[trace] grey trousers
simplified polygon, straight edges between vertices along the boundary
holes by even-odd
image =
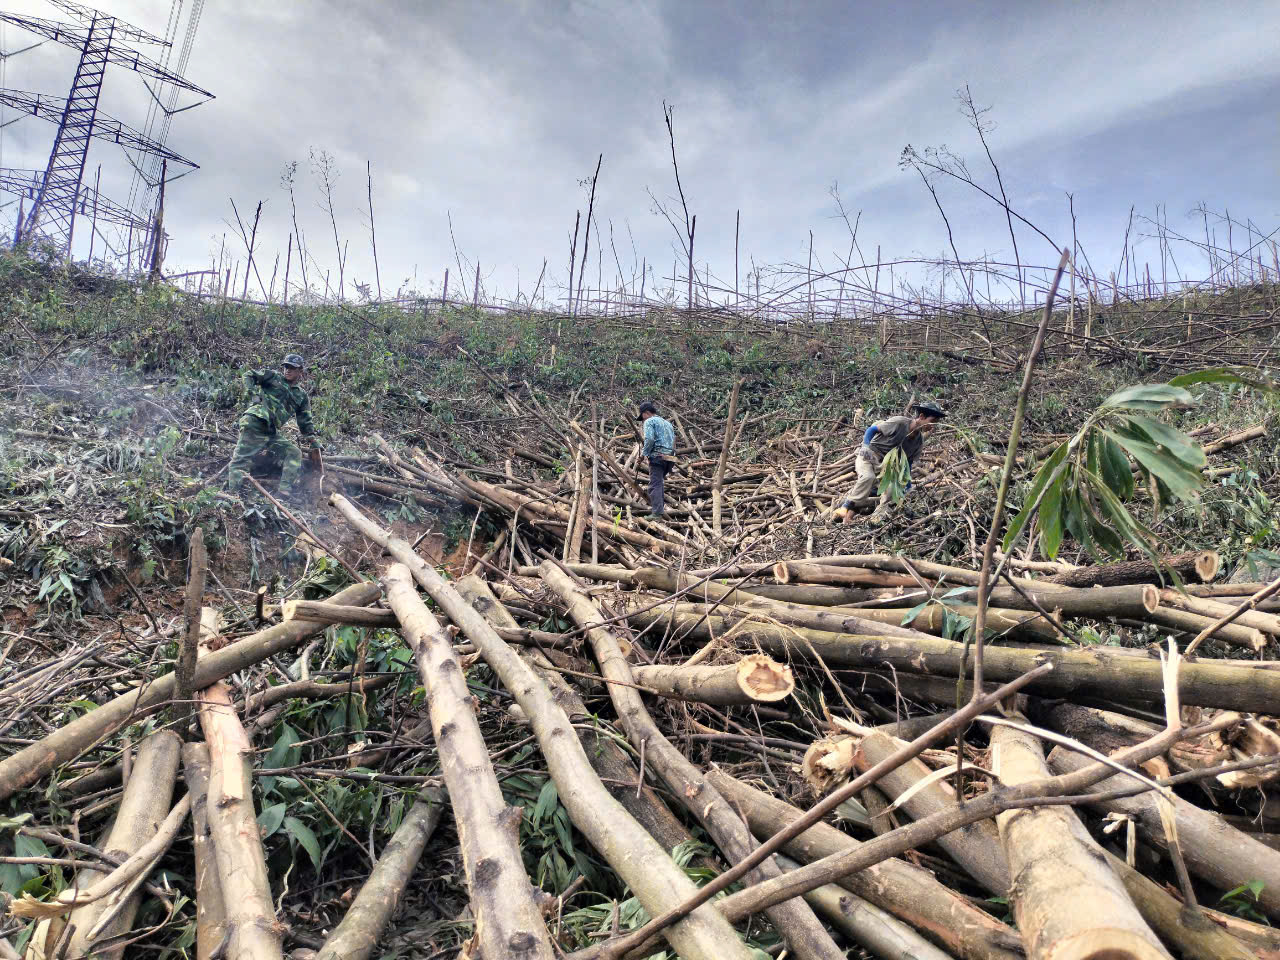
[[[869,506],[878,499],[882,505],[888,505],[883,497],[877,498],[876,493],[878,478],[878,472],[870,457],[861,450],[856,457],[855,465],[857,476],[854,486],[843,502],[843,507],[850,508]]]
[[[653,515],[661,516],[664,512],[664,485],[666,476],[674,466],[673,462],[662,459],[656,455],[648,458],[648,467],[649,475],[648,492],[651,511]]]

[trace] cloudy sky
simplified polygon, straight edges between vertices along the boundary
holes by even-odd
[[[409,287],[437,293],[446,266],[456,294],[458,269],[449,226],[470,272],[478,258],[486,293],[529,292],[546,257],[552,294],[563,289],[575,211],[586,209],[585,181],[603,152],[595,211],[628,277],[642,258],[654,269],[649,282],[669,287],[676,236],[650,200],[675,194],[662,103],[673,103],[682,184],[697,224],[696,259],[732,286],[735,213],[741,211],[742,274],[756,264],[805,263],[812,230],[816,258],[828,268],[848,250],[848,235],[829,193],[835,182],[851,214],[862,212],[858,238],[867,257],[943,256],[947,237],[933,202],[916,177],[897,168],[903,146],[948,145],[987,183],[991,170],[954,97],[966,83],[995,125],[989,138],[1013,205],[1060,244],[1071,240],[1066,192],[1074,193],[1080,237],[1099,273],[1115,267],[1130,206],[1150,216],[1163,205],[1171,228],[1203,237],[1203,222],[1189,213],[1200,202],[1271,232],[1280,221],[1280,3],[1014,3],[491,2],[487,0],[211,0],[205,6],[187,76],[217,94],[213,102],[174,117],[168,146],[198,161],[202,169],[170,185],[167,217],[170,270],[206,268],[222,246],[244,256],[230,221],[232,197],[244,216],[264,199],[259,258],[269,263],[285,250],[292,219],[280,172],[296,160],[298,214],[315,275],[337,269],[334,242],[308,158],[314,148],[335,158],[338,231],[350,250],[346,278],[373,283],[364,170],[371,161],[383,292]],[[962,257],[1012,258],[1001,211],[969,188],[943,183],[939,189]],[[5,87],[65,94],[77,54],[50,43],[4,62]],[[29,117],[4,128],[0,164],[43,168],[54,128]],[[101,106],[118,118],[142,127],[149,99],[137,76],[112,68]],[[115,146],[96,144],[88,161],[112,197],[127,199],[131,169]],[[172,0],[107,0],[106,12],[164,34]],[[1024,261],[1054,262],[1050,244],[1027,229],[1018,235]],[[67,17],[44,0],[9,0],[5,9],[58,19]],[[0,42],[6,52],[27,45],[29,35],[8,25]],[[1186,253],[1182,268],[1202,276],[1206,265]],[[1139,247],[1139,260],[1160,258],[1151,242]],[[606,247],[605,278],[618,274]]]

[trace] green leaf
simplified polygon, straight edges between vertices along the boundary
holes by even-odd
[[[315,868],[319,870],[321,863],[321,850],[320,845],[313,831],[306,825],[296,818],[291,816],[286,816],[283,820],[284,830],[307,851]]]
[[[1069,448],[1069,442],[1063,442],[1050,455],[1037,472],[1025,499],[1023,508],[1011,523],[1003,541],[1003,549],[1007,552],[1030,519],[1033,512],[1032,508],[1050,478],[1066,458]]]
[[[558,791],[554,780],[548,778],[541,788],[538,798],[530,818],[530,825],[535,829],[539,828],[544,818],[555,809],[558,803]]]
[[[1169,381],[1170,386],[1185,387],[1197,384],[1214,383],[1238,384],[1269,392],[1280,390],[1280,385],[1269,381],[1259,379],[1256,371],[1249,368],[1239,368],[1219,367],[1183,374]]]
[[[288,724],[284,724],[281,729],[281,733],[269,752],[264,762],[264,767],[268,769],[279,769],[293,765],[297,758],[292,749],[301,739],[297,731]]]
[[[286,814],[287,804],[283,802],[264,808],[257,817],[257,821],[262,839],[266,839],[273,835],[280,827]]]
[[[1130,500],[1135,490],[1135,482],[1130,464],[1122,449],[1109,437],[1099,434],[1099,463],[1101,480],[1122,500]]]
[[[1073,486],[1066,492],[1064,517],[1067,529],[1081,546],[1092,556],[1096,556],[1097,552],[1090,529],[1087,512],[1082,502],[1080,494],[1077,488]]]
[[[1069,476],[1064,473],[1046,491],[1039,510],[1040,519],[1041,543],[1045,554],[1050,560],[1055,559],[1063,538],[1065,521],[1063,507],[1063,491]]]
[[[1130,425],[1144,433],[1154,444],[1165,449],[1191,469],[1198,471],[1206,465],[1206,458],[1202,448],[1183,433],[1157,420],[1140,416],[1132,416],[1128,418]]]
[[[1114,393],[1102,402],[1101,407],[1105,409],[1117,408],[1122,409],[1161,410],[1172,404],[1190,405],[1194,404],[1194,398],[1187,390],[1167,384],[1132,385]]]
[[[929,599],[911,608],[905,613],[901,622],[901,626],[907,626],[934,601]]]
[[[1166,485],[1173,496],[1186,501],[1195,501],[1203,485],[1203,478],[1199,472],[1188,468],[1179,460],[1149,442],[1144,435],[1135,430],[1121,426],[1116,432],[1104,431],[1107,437],[1117,443],[1144,468]]]

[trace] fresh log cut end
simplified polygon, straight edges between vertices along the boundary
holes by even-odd
[[[1144,606],[1148,613],[1153,613],[1159,608],[1159,592],[1155,586],[1149,584],[1144,586],[1142,593],[1142,601]]]
[[[782,584],[788,584],[791,580],[790,572],[788,568],[788,564],[784,562],[777,562],[773,568],[773,575],[776,582]]]
[[[842,736],[821,739],[812,743],[806,752],[801,765],[801,773],[815,795],[821,796],[838,784],[848,779],[854,767],[854,756],[859,742],[854,737]]]
[[[1208,550],[1200,552],[1195,561],[1195,571],[1201,582],[1210,582],[1216,575],[1220,566],[1220,558],[1217,551]]]
[[[296,614],[299,600],[290,600],[282,605],[282,619],[286,622],[292,621],[296,618]]]
[[[772,702],[784,699],[793,692],[795,685],[793,673],[788,665],[778,663],[765,654],[752,654],[740,661],[737,671],[737,682],[741,690],[755,701]]]

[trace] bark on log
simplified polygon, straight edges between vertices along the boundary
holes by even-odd
[[[1202,616],[1183,610],[1166,608],[1162,606],[1148,614],[1146,618],[1168,628],[1195,635],[1211,625],[1216,618]],[[1264,649],[1266,644],[1266,637],[1260,630],[1234,623],[1219,626],[1212,636],[1238,647],[1257,653]]]
[[[948,603],[932,603],[907,623],[903,623],[904,616],[901,610],[857,609],[858,618],[879,623],[900,626],[941,636],[945,623],[945,612],[949,611],[953,616],[975,618],[977,607],[972,605]],[[1031,641],[1059,641],[1061,634],[1038,612],[1021,610],[992,608],[986,610],[986,628],[999,634]]]
[[[800,561],[783,561],[774,565],[772,572],[778,585],[798,586],[803,584],[846,587],[857,586],[871,587],[918,586],[918,581],[906,574],[867,569],[860,567],[840,567]]]
[[[997,825],[1011,880],[1010,899],[1030,960],[1160,960],[1169,956],[1127,895],[1125,888],[1108,864],[1104,854],[1070,807],[1053,806],[1010,810],[997,815]],[[1050,777],[1039,740],[1030,733],[998,725],[991,730],[992,770],[1007,787]]]
[[[935,879],[931,873],[897,858],[886,860],[863,871],[848,874],[838,882],[841,887],[896,916],[962,960],[1016,960],[1022,956],[1021,943],[1012,930]],[[707,775],[710,782],[740,811],[757,837],[767,838],[802,816],[803,811],[713,768]],[[810,862],[861,845],[859,841],[833,826],[817,823],[786,846],[786,853],[798,861]]]
[[[805,893],[805,900],[850,941],[883,960],[951,960],[950,955],[934,946],[912,928],[898,920],[891,914],[835,885],[827,885]],[[788,858],[777,856],[778,863],[785,871],[799,866]]]
[[[179,722],[179,729],[185,730],[194,711],[193,699],[196,688],[193,684],[200,628],[200,618],[207,571],[207,555],[204,543],[203,529],[197,525],[191,537],[189,556],[189,573],[184,603],[184,631],[179,650],[179,656],[174,668],[176,705],[175,717]]]
[[[1201,911],[1188,910],[1162,887],[1104,849],[1103,854],[1133,903],[1149,926],[1167,943],[1173,946],[1185,960],[1257,960],[1257,956]],[[1090,900],[1090,910],[1096,903]]]
[[[963,644],[925,635],[923,640],[906,641],[895,637],[855,636],[795,627],[782,628],[745,621],[742,613],[705,617],[705,608],[676,604],[675,624],[691,638],[707,640],[737,626],[736,637],[777,657],[820,658],[830,666],[893,670],[955,678],[962,667]],[[990,681],[1007,682],[1043,662],[1054,663],[1054,671],[1033,681],[1025,691],[1043,696],[1067,697],[1077,695],[1148,705],[1163,703],[1163,677],[1159,660],[1127,656],[1118,649],[1016,648],[993,646],[985,651],[984,677]],[[1237,665],[1232,661],[1199,661],[1181,663],[1177,683],[1182,703],[1249,712],[1272,713],[1280,699],[1280,672]],[[671,616],[669,609],[630,613],[629,621],[643,625],[667,621]]]
[[[720,706],[776,702],[790,696],[796,684],[790,668],[763,654],[751,654],[734,663],[717,666],[653,665],[632,667],[635,682],[665,697]]]
[[[1212,621],[1235,611],[1237,606],[1210,598],[1190,596],[1174,589],[1163,589],[1160,595],[1162,609],[1167,606],[1197,614]],[[1280,637],[1280,616],[1255,610],[1250,610],[1238,615],[1234,622],[1242,626],[1253,628],[1274,637]],[[1219,636],[1221,631],[1215,631],[1214,636]]]
[[[1139,585],[1086,588],[1072,588],[1027,581],[1032,585],[1022,587],[1022,591],[1050,613],[1059,613],[1068,617],[1084,617],[1094,619],[1119,618],[1146,619],[1159,608],[1159,591],[1153,585]],[[989,594],[989,606],[1003,609],[1032,610],[1033,606],[1021,593],[1009,586],[994,586]],[[928,596],[918,589],[904,591],[876,591],[880,607],[913,607]],[[958,596],[957,600],[971,599],[970,594]]]
[[[594,718],[582,699],[539,651],[528,651],[523,654],[547,685],[556,702],[570,720],[579,724],[575,731],[593,768],[614,798],[669,852],[693,837],[652,788],[645,783],[638,792],[634,785],[640,782],[639,772],[627,753],[611,735],[595,727],[588,729],[581,722]],[[456,589],[490,624],[499,629],[514,624],[515,620],[493,594],[486,582],[473,575],[456,582]]]
[[[328,624],[338,623],[379,628],[393,628],[398,626],[399,622],[392,611],[383,608],[340,605],[325,601],[293,600],[284,604],[282,610],[282,619],[286,622],[297,620]]]
[[[427,843],[440,821],[445,803],[444,791],[428,790],[412,806],[379,858],[372,872],[339,924],[326,939],[315,960],[367,960],[411,878]]]
[[[169,813],[173,789],[176,779],[181,741],[176,733],[167,730],[154,733],[140,744],[130,780],[121,799],[117,814],[106,839],[100,846],[107,854],[129,856],[154,835]],[[67,922],[76,926],[66,949],[66,956],[92,958],[96,960],[116,960],[123,956],[124,946],[95,949],[89,935],[106,912],[114,909],[111,897],[79,908],[70,913]],[[99,940],[115,937],[130,930],[141,900],[141,892],[133,892],[124,906],[94,939]],[[107,875],[105,871],[79,870],[76,876],[77,887],[88,888]]]
[[[219,681],[204,687],[198,695],[200,724],[209,748],[210,773],[206,814],[223,895],[226,920],[230,932],[228,954],[243,960],[282,960],[282,926],[277,921],[252,792],[252,747],[235,710],[229,686]],[[202,628],[217,632],[216,611],[206,611],[214,614],[211,620],[202,618]],[[200,666],[218,654],[202,650],[197,666],[197,678]]]
[[[35,783],[57,766],[74,759],[123,726],[164,707],[174,694],[175,674],[168,673],[145,685],[122,695],[84,714],[40,740],[0,762],[0,801]],[[320,624],[296,622],[276,626],[244,638],[201,659],[197,665],[193,686],[199,689],[293,646],[323,630]],[[334,601],[345,604],[369,603],[378,595],[374,584],[357,584],[335,595]]]
[[[482,956],[551,959],[554,955],[522,860],[518,841],[521,811],[506,804],[489,759],[488,749],[474,711],[466,679],[448,636],[420,598],[408,567],[393,563],[382,579],[388,602],[401,624],[401,631],[414,656],[427,695],[432,726],[458,832],[475,926],[474,940]]]
[[[217,951],[222,947],[228,931],[224,897],[219,877],[216,858],[208,825],[208,797],[210,766],[208,746],[203,743],[187,743],[182,746],[183,772],[188,791],[192,797],[194,868],[196,911],[196,960],[213,960]]]
[[[1219,815],[1199,808],[1180,798],[1173,801],[1178,841],[1189,871],[1199,876],[1223,892],[1254,880],[1263,880],[1264,886],[1258,896],[1258,904],[1272,919],[1280,919],[1280,854],[1224,822]],[[1096,809],[1130,814],[1135,820],[1142,835],[1159,848],[1165,848],[1165,836],[1156,799],[1150,793],[1136,796],[1094,803]],[[1073,772],[1090,763],[1087,759],[1055,747],[1049,758],[1050,767],[1057,772]],[[1132,785],[1131,778],[1117,776],[1097,785],[1097,791],[1108,791]]]
[[[990,820],[983,820],[961,828],[938,839],[937,843],[981,885],[999,897],[1008,896],[1010,887],[1010,872],[1001,846],[996,824]],[[957,804],[954,790],[943,781],[936,781],[916,790],[900,807],[916,821]],[[894,801],[914,788],[931,773],[931,769],[918,759],[913,759],[880,779],[876,786]],[[854,758],[858,771],[863,772],[890,756],[902,746],[902,742],[878,733],[874,733],[862,739]]]
[[[706,780],[705,775],[660,732],[634,686],[632,672],[612,631],[598,625],[605,619],[598,606],[551,562],[543,562],[541,577],[566,604],[572,619],[585,630],[603,677],[617,682],[609,684],[609,694],[619,717],[619,722],[637,750],[647,746],[648,763],[704,827],[731,864],[745,859],[757,846],[749,830],[717,790]],[[807,905],[795,900],[771,907],[766,914],[795,955],[805,958],[840,958],[844,956]],[[746,876],[752,884],[782,874],[774,861],[767,860]]]
[[[566,716],[544,683],[450,584],[415,553],[407,542],[391,535],[365,517],[348,500],[335,494],[330,500],[351,525],[409,567],[418,583],[428,592],[455,624],[459,625],[522,708],[534,732],[551,775],[560,790],[560,798],[574,824],[631,889],[649,913],[655,916],[686,901],[697,891],[686,874],[608,792],[595,774]],[[685,960],[717,960],[725,955],[726,946],[741,942],[730,923],[710,904],[701,906],[662,934]]]
[[[1182,578],[1196,577],[1202,582],[1209,582],[1217,573],[1220,561],[1218,552],[1211,550],[1188,552],[1161,559],[1161,570],[1152,561],[1145,559],[1082,567],[1045,578],[1043,582],[1073,587],[1112,586],[1131,584],[1162,584],[1168,582],[1168,571],[1173,570]]]

